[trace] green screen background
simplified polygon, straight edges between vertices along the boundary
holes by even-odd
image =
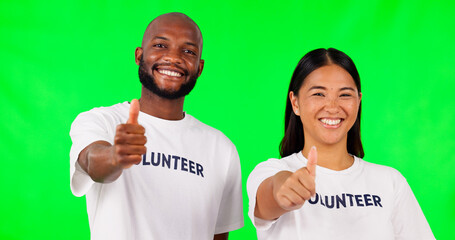
[[[89,229],[84,197],[78,198],[71,194],[69,184],[70,125],[78,113],[100,106],[106,106],[140,97],[140,85],[134,60],[134,49],[140,45],[143,32],[149,21],[160,14],[172,11],[185,12],[198,23],[203,33],[205,68],[195,88],[185,101],[185,110],[202,121],[223,131],[237,146],[241,160],[244,191],[245,227],[230,234],[230,239],[256,239],[255,230],[247,216],[248,204],[245,187],[247,176],[258,163],[272,157],[278,157],[278,144],[283,134],[284,105],[291,75],[299,59],[308,51],[321,47],[335,47],[351,55],[358,68],[362,82],[362,137],[366,153],[365,160],[394,167],[407,178],[437,239],[451,239],[455,234],[455,185],[454,128],[449,126],[454,123],[455,56],[455,2],[451,0],[435,1],[365,1],[361,0],[339,1],[135,1],[26,1],[0,0],[0,97],[2,113],[0,128],[1,165],[0,170],[1,198],[0,239],[89,239]]]

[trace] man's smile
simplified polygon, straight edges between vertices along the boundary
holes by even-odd
[[[152,67],[153,71],[158,73],[159,74],[167,77],[171,77],[171,79],[178,79],[186,75],[187,75],[185,70],[174,66],[168,65],[160,65]]]
[[[174,77],[180,77],[183,75],[180,73],[175,71],[162,69],[158,69],[158,72],[161,74]]]

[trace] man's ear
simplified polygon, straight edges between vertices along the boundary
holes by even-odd
[[[298,100],[297,96],[295,96],[293,91],[290,91],[289,94],[290,101],[292,106],[293,112],[296,114],[294,115],[300,116],[300,109],[298,104]]]
[[[199,70],[198,68],[199,73],[198,71],[198,78],[200,76],[203,70],[204,66],[204,61],[205,60],[201,59],[199,65]]]
[[[135,51],[135,61],[138,66],[140,63],[140,62],[142,55],[143,51],[141,47],[137,47]]]

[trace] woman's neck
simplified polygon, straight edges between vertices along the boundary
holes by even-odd
[[[316,146],[318,159],[317,165],[326,168],[337,171],[343,170],[348,168],[354,164],[354,158],[347,151],[346,143],[346,139],[338,143],[330,145],[306,142],[302,151],[302,154],[307,158],[310,150],[312,146]]]

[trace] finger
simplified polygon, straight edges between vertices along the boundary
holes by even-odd
[[[297,184],[290,187],[294,192],[300,196],[302,200],[306,200],[310,199],[312,195],[311,191],[304,186],[300,184]],[[303,205],[303,202],[302,203]]]
[[[292,191],[289,191],[285,194],[282,195],[282,202],[283,206],[281,207],[285,207],[285,209],[289,210],[294,208],[297,206],[301,206],[304,202],[305,200],[300,197],[296,192],[291,190]]]
[[[313,146],[310,150],[309,154],[308,155],[308,160],[307,165],[306,167],[310,174],[310,175],[315,176],[316,174],[317,156],[317,151],[315,146]]]
[[[299,180],[303,188],[309,192],[311,196],[314,196],[315,192],[315,181],[313,176],[310,175],[306,175],[310,177],[303,178],[305,177],[300,177]]]
[[[130,163],[136,162],[137,161],[142,160],[142,155],[138,154],[133,154],[135,155],[117,155],[115,158],[115,165],[124,165]]]
[[[118,124],[116,130],[118,134],[121,134],[129,133],[132,134],[144,134],[145,132],[145,128],[142,126],[138,124]]]
[[[142,145],[117,145],[116,148],[116,152],[117,154],[122,156],[133,155],[138,155],[145,154],[146,152],[146,147]]]
[[[131,101],[129,113],[129,117],[127,121],[127,123],[132,124],[138,124],[138,117],[140,108],[139,103],[140,102],[136,99],[134,99]]]
[[[142,156],[140,155],[127,155],[129,156],[124,156],[124,157],[120,159],[119,163],[121,164],[124,169],[129,168],[133,165],[136,164],[136,165],[140,163],[142,160]]]
[[[279,196],[276,200],[278,204],[281,208],[286,210],[290,210],[290,209],[294,204],[285,196]]]
[[[145,145],[145,144],[147,141],[146,136],[145,138],[144,134],[128,134],[124,133],[122,134],[117,134],[114,139],[114,144],[121,144],[140,145]]]
[[[315,192],[315,177],[310,174],[307,168],[302,168],[298,170],[294,173],[294,175],[297,180],[296,180],[298,184],[293,184],[292,186],[294,190],[298,192],[302,192],[301,196],[305,197],[306,201],[308,199],[308,195],[302,195],[302,194],[306,194],[307,191],[311,197],[312,196],[313,196]]]

